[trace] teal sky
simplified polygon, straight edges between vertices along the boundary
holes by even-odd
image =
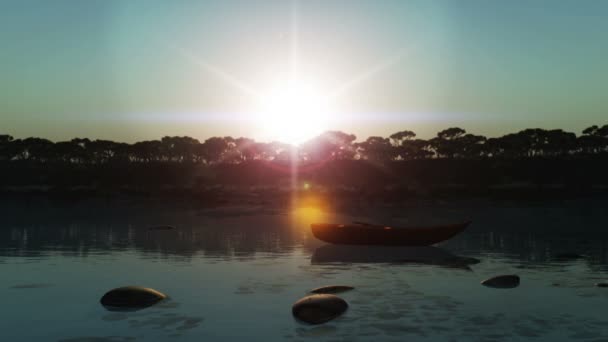
[[[57,140],[81,136],[128,141],[158,138],[165,135],[188,135],[202,140],[213,135],[247,136],[261,139],[254,114],[260,105],[239,84],[255,90],[264,88],[289,70],[293,56],[297,56],[300,74],[323,85],[324,90],[344,89],[340,96],[332,100],[332,114],[327,128],[355,133],[361,138],[371,135],[385,135],[407,128],[430,138],[440,129],[456,125],[475,133],[494,136],[529,127],[560,128],[577,132],[593,124],[608,124],[608,1],[518,1],[461,0],[457,1],[336,1],[220,1],[4,0],[0,4],[0,131],[19,137],[39,136]]]

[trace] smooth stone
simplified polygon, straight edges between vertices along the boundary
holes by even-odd
[[[139,286],[127,286],[113,289],[108,292],[101,298],[100,303],[109,310],[134,309],[139,309],[151,306],[168,297],[166,295],[156,290]]]
[[[513,288],[519,286],[520,281],[520,277],[516,275],[499,275],[501,276],[496,276],[485,280],[481,282],[482,285],[495,288]]]
[[[320,294],[328,294],[339,293],[349,291],[354,289],[354,287],[342,285],[332,285],[328,286],[325,286],[314,289],[310,291],[311,293]]]
[[[148,230],[170,230],[177,229],[173,226],[165,225],[159,225],[161,226],[157,226],[149,227]]]
[[[595,286],[598,287],[608,287],[608,282],[599,282],[601,283],[596,283]]]
[[[339,316],[345,312],[348,307],[348,303],[338,296],[328,294],[315,294],[304,297],[292,305],[292,314],[299,320],[311,324],[319,324],[327,322]]]

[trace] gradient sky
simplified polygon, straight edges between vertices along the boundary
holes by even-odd
[[[39,136],[57,140],[81,136],[128,141],[158,138],[165,135],[188,135],[203,140],[216,134],[260,138],[252,119],[257,102],[239,88],[238,82],[253,88],[264,87],[286,71],[296,50],[302,75],[319,81],[328,89],[345,89],[341,96],[334,101],[331,128],[356,133],[361,139],[370,135],[386,135],[407,128],[426,138],[449,126],[460,126],[473,133],[495,136],[528,127],[559,128],[579,132],[590,124],[608,124],[608,1],[517,1],[458,0],[450,1],[362,1],[350,0],[270,1],[221,1],[1,0],[0,11],[0,131],[18,137]]]

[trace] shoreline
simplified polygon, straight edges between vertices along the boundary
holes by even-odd
[[[69,205],[80,202],[96,201],[107,204],[124,202],[133,203],[165,203],[171,206],[207,209],[230,207],[261,207],[281,210],[296,206],[340,209],[348,211],[354,208],[395,207],[418,203],[435,204],[445,202],[509,202],[534,203],[543,202],[547,203],[581,199],[608,200],[608,186],[600,184],[585,188],[554,184],[543,186],[527,184],[516,184],[482,187],[463,184],[451,184],[447,185],[413,189],[398,187],[371,190],[320,187],[295,190],[283,187],[238,187],[222,186],[203,188],[167,187],[153,189],[138,187],[125,187],[118,189],[100,189],[93,187],[8,187],[0,188],[0,202],[28,202],[45,201]]]

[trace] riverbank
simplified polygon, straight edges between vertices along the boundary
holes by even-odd
[[[7,200],[14,199],[45,199],[61,201],[78,201],[88,199],[98,199],[107,201],[124,199],[129,200],[155,200],[188,201],[202,207],[213,207],[235,205],[261,205],[282,206],[290,203],[295,198],[304,203],[319,206],[330,204],[334,206],[373,205],[386,205],[397,204],[414,200],[471,199],[520,200],[527,201],[594,197],[601,198],[608,198],[608,185],[596,184],[575,187],[564,184],[547,184],[541,185],[526,183],[518,183],[484,186],[474,186],[466,184],[448,184],[429,186],[390,186],[375,188],[331,187],[308,183],[298,188],[287,186],[218,186],[188,187],[166,186],[152,188],[148,187],[126,186],[110,189],[91,186],[56,187],[44,186],[8,186],[0,188],[0,198]]]

